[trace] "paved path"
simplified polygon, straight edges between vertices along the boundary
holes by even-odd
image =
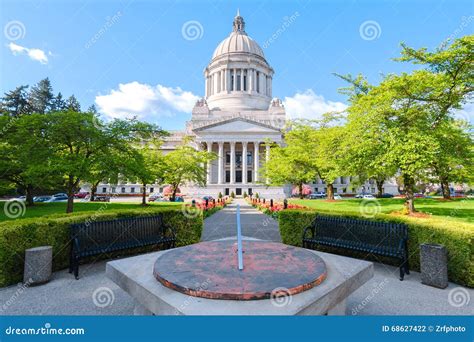
[[[237,229],[236,226],[236,211],[237,205],[240,205],[242,235],[248,237],[256,238],[266,240],[281,242],[281,239],[278,226],[278,222],[274,219],[267,215],[262,213],[250,205],[245,200],[237,199],[225,208],[219,211],[205,220],[203,233],[201,239],[202,241],[206,241],[236,236]]]

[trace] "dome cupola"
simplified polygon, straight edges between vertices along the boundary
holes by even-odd
[[[272,96],[272,84],[273,70],[267,62],[262,49],[256,41],[249,37],[245,30],[245,21],[238,11],[234,18],[230,35],[221,42],[214,51],[211,61],[205,70],[206,86],[206,99],[210,109],[215,108],[235,110],[253,110],[268,109]]]

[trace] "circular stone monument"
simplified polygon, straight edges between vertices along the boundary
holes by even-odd
[[[293,295],[317,286],[326,278],[326,266],[323,260],[313,252],[300,248],[274,242],[243,240],[243,270],[238,270],[237,244],[234,240],[204,242],[171,250],[160,256],[155,262],[153,272],[156,279],[164,286],[188,295],[212,299],[245,300],[267,299],[273,296]]]

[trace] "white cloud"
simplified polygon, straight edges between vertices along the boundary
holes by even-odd
[[[119,84],[118,90],[112,90],[109,94],[96,96],[95,100],[100,112],[111,118],[128,118],[134,116],[141,120],[153,122],[160,117],[170,117],[174,116],[178,113],[190,113],[194,105],[199,98],[198,96],[190,92],[182,90],[180,87],[174,88],[161,85],[152,86],[134,81],[134,82],[123,84]]]
[[[35,48],[29,48],[18,45],[12,42],[10,42],[8,46],[8,47],[13,54],[16,55],[24,54],[28,55],[31,59],[39,62],[42,64],[46,64],[48,63],[48,59],[47,54],[43,50]],[[51,52],[48,53],[51,55]]]
[[[326,100],[322,95],[317,95],[312,89],[308,89],[303,92],[297,92],[293,97],[285,97],[284,102],[287,114],[290,119],[302,118],[307,119],[317,119],[321,118],[322,114],[329,112],[344,111],[347,107],[347,105],[341,102],[335,102]]]

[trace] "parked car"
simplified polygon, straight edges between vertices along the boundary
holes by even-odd
[[[420,193],[415,193],[414,196],[416,198],[424,198],[425,197],[424,194]]]
[[[53,195],[49,200],[45,201],[45,203],[56,202],[66,202],[68,201],[68,197],[66,196],[55,196]]]
[[[358,199],[363,198],[364,195],[366,195],[362,193],[363,194],[358,194],[354,197]]]
[[[154,193],[150,195],[149,194],[148,201],[151,202],[160,202],[165,201],[165,197],[160,193]]]
[[[77,198],[82,199],[86,198],[89,194],[89,192],[79,192],[75,194],[74,197]]]
[[[175,199],[174,203],[175,202],[184,202],[184,197],[180,196],[176,196]]]
[[[26,196],[20,196],[15,199],[21,201],[26,201]]]
[[[334,200],[342,200],[342,197],[340,195],[336,194],[334,196]]]
[[[98,195],[100,196],[95,196],[94,198],[94,202],[110,202],[110,196],[102,196]]]
[[[33,198],[33,201],[37,203],[49,202],[48,201],[53,197],[49,196],[37,196]]]
[[[319,193],[315,193],[308,195],[308,199],[318,199],[325,198],[327,196],[326,193],[320,192]]]
[[[376,199],[373,195],[369,194],[364,194],[362,198],[365,199],[370,199],[368,200]]]
[[[53,198],[60,197],[66,197],[67,199],[67,194],[65,193],[59,193],[52,195]]]
[[[383,193],[381,197],[382,198],[393,198],[394,196],[393,194],[385,193]]]

